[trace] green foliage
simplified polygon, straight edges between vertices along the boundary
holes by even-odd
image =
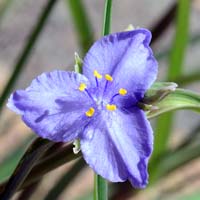
[[[178,8],[176,20],[176,32],[174,40],[170,58],[169,63],[168,75],[167,80],[173,80],[179,76],[180,76],[182,72],[182,68],[184,60],[184,57],[188,41],[189,22],[190,8],[190,0],[179,0],[178,3]],[[155,138],[154,143],[155,141],[153,156],[152,160],[153,160],[160,155],[166,150],[168,142],[169,136],[170,136],[173,119],[173,117],[172,113],[165,113],[163,116],[159,117],[157,121],[157,125],[155,131]]]
[[[94,40],[93,32],[90,21],[83,3],[82,0],[66,0],[66,2],[69,7],[70,12],[73,20],[75,29],[77,34],[80,46],[83,54],[86,53],[89,48],[93,42]]]
[[[32,51],[38,38],[40,35],[46,23],[49,16],[55,5],[57,1],[55,0],[48,0],[48,1],[43,10],[42,11],[41,15],[39,16],[37,21],[27,40],[24,47],[20,53],[18,58],[14,67],[14,69],[2,93],[0,97],[0,113],[1,113],[3,106],[8,97],[12,90],[21,73],[25,67],[27,62],[30,57]]]
[[[188,109],[192,110],[196,112],[200,112],[200,95],[196,93],[187,90],[181,89],[176,89],[176,90],[168,94],[166,97],[161,100],[152,104],[156,107],[155,108],[149,111],[147,111],[147,116],[148,118],[152,118],[159,115],[167,112],[176,110],[181,109]]]
[[[10,155],[4,160],[0,166],[0,182],[2,182],[6,180],[14,170],[17,165],[17,164],[19,161],[24,152],[27,145],[28,141],[27,141],[24,143]]]

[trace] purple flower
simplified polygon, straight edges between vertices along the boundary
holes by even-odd
[[[111,34],[100,39],[91,47],[84,59],[83,64],[83,75],[73,72],[69,72],[57,70],[49,73],[44,73],[33,80],[30,86],[24,90],[17,90],[10,97],[7,105],[11,109],[22,116],[23,121],[40,136],[49,140],[67,142],[76,139],[80,139],[82,153],[85,160],[96,173],[113,182],[120,182],[129,180],[134,187],[144,188],[148,181],[147,163],[152,151],[153,139],[153,133],[150,124],[145,115],[144,111],[139,108],[137,104],[143,97],[146,91],[156,79],[157,71],[157,63],[149,46],[151,34],[147,29],[138,29],[131,31]]]

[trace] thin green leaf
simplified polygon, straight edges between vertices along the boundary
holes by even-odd
[[[85,9],[84,5],[81,0],[65,0],[69,8],[73,21],[79,41],[83,55],[84,54],[86,53],[93,42],[94,40],[93,32],[89,18],[87,15],[86,9]]]
[[[58,0],[49,0],[42,11],[42,12],[38,19],[29,36],[21,53],[20,53],[15,66],[14,65],[14,70],[4,89],[0,98],[0,113],[2,110],[2,108],[4,104],[12,90],[15,84],[26,64],[26,63],[30,57],[31,53],[36,42],[46,23],[48,18],[54,7],[57,1]]]
[[[10,175],[14,170],[17,165],[17,164],[22,156],[27,146],[27,142],[28,144],[32,138],[33,137],[29,138],[24,142],[12,153],[4,160],[2,162],[0,166],[0,182],[2,182],[9,178]]]
[[[166,176],[167,174],[189,162],[199,157],[200,155],[200,143],[198,142],[195,143],[184,148],[170,153],[167,153],[167,157],[166,155],[164,155],[158,160],[157,161],[158,164],[157,164],[156,168],[153,169],[156,170],[156,174],[155,172],[154,175],[151,180],[151,182],[155,182],[157,180],[161,177]]]
[[[176,28],[176,33],[175,38],[172,49],[170,60],[170,65],[168,75],[169,80],[177,78],[182,72],[182,69],[181,69],[183,65],[184,59],[185,54],[188,41],[189,22],[190,8],[190,0],[179,0],[178,7],[177,19]]]
[[[40,139],[42,138],[37,138],[29,147],[20,161],[18,165],[10,178],[4,188],[0,195],[0,199],[8,199],[12,197],[12,196],[18,189],[22,184],[29,173],[34,166],[34,165],[45,152],[49,147],[53,145],[53,142],[49,142],[48,140]]]
[[[49,152],[49,156],[45,154],[47,156],[43,156],[43,159],[42,159],[36,164],[27,177],[20,189],[24,188],[28,186],[33,183],[39,179],[44,175],[52,170],[53,170],[62,165],[75,159],[80,157],[81,155],[80,153],[76,154],[73,153],[73,144],[69,144],[61,148],[56,149],[55,151],[50,153],[49,150],[52,149],[51,148],[46,152],[48,153]],[[0,194],[3,190],[7,182],[5,182],[0,185]],[[54,147],[56,144],[53,146]]]
[[[173,80],[179,76],[180,76],[182,70],[181,68],[183,65],[184,57],[186,48],[188,41],[189,20],[190,8],[190,0],[179,0],[178,3],[177,21],[176,26],[176,33],[173,45],[170,59],[168,75],[167,79],[169,80]],[[155,138],[154,143],[155,141],[153,156],[152,160],[163,153],[165,150],[167,146],[173,120],[173,116],[172,113],[167,113],[157,119],[157,125],[155,131]],[[167,111],[167,108],[164,110]]]
[[[112,0],[107,0],[105,1],[104,16],[103,27],[102,31],[102,35],[106,35],[110,33],[111,26],[112,12]]]
[[[74,145],[70,144],[64,147],[59,149],[59,151],[54,152],[56,153],[51,153],[51,155],[45,159],[40,161],[33,169],[28,176],[22,187],[25,187],[31,184],[36,181],[47,173],[66,163],[78,158],[81,156],[81,153],[75,154],[73,152],[73,146]]]

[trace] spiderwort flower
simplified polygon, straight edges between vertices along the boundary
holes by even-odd
[[[143,97],[146,91],[156,79],[157,71],[157,63],[149,46],[151,34],[147,29],[138,29],[131,31],[116,33],[108,35],[95,42],[86,55],[83,62],[83,75],[73,72],[61,71],[59,70],[43,74],[34,79],[29,87],[24,90],[17,90],[10,97],[7,105],[12,110],[21,115],[24,122],[40,136],[56,142],[60,141],[67,142],[79,138],[83,155],[86,161],[96,173],[113,182],[120,182],[129,180],[134,187],[144,188],[148,181],[147,163],[152,151],[153,137],[153,132],[143,110],[138,107],[138,103]]]

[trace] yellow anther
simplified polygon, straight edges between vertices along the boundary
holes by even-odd
[[[113,111],[117,109],[117,106],[114,104],[107,104],[106,107],[107,110],[112,111]]]
[[[94,76],[99,79],[103,78],[102,77],[102,75],[97,72],[99,71],[95,70],[94,71]]]
[[[112,82],[113,80],[112,76],[108,75],[110,74],[105,74],[105,79],[108,81]]]
[[[127,90],[123,88],[120,88],[119,90],[119,94],[123,96],[127,94]]]
[[[91,106],[87,112],[85,112],[86,117],[87,116],[88,117],[92,117],[94,115],[95,109],[92,107]]]
[[[86,84],[82,83],[81,83],[79,87],[80,92],[81,91],[84,91],[86,88],[87,87]]]

